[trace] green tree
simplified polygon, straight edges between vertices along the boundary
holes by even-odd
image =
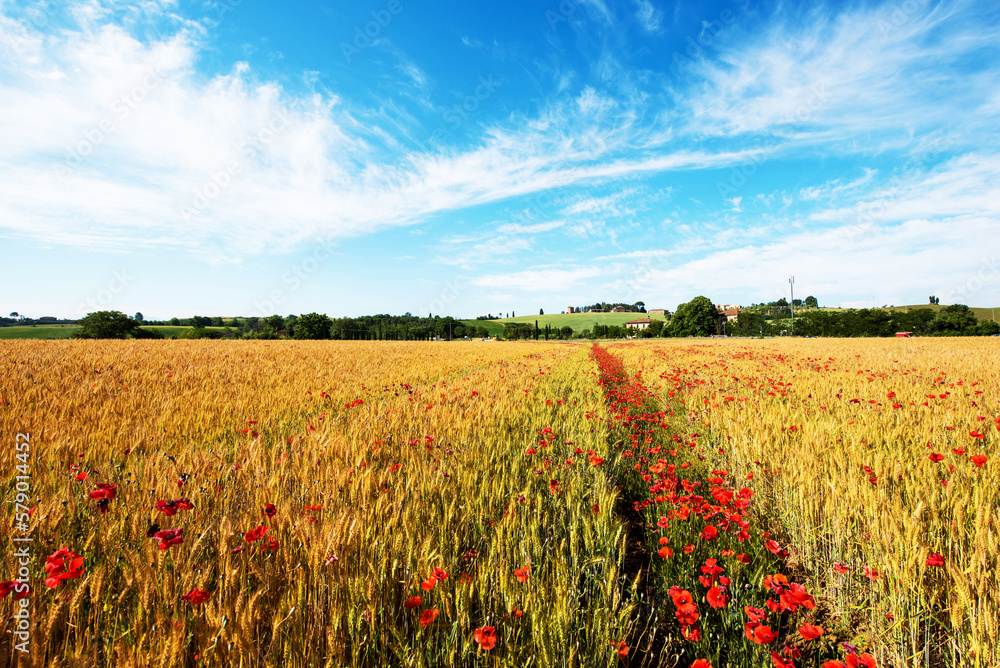
[[[950,333],[974,334],[976,328],[979,323],[975,313],[965,304],[955,304],[946,307],[940,311],[935,319],[931,324],[930,329],[935,332]]]
[[[757,310],[745,309],[738,313],[735,325],[736,331],[743,336],[758,336],[762,334],[764,325],[764,318]]]
[[[276,335],[285,328],[285,320],[279,315],[273,315],[266,317],[263,321],[265,330],[270,334]]]
[[[88,314],[78,322],[82,328],[74,335],[78,338],[95,339],[123,339],[134,335],[139,328],[138,322],[131,319],[126,315],[118,311],[99,311]]]
[[[297,320],[293,335],[295,339],[308,339],[312,340],[329,339],[331,335],[331,327],[333,323],[329,317],[324,314],[319,314],[314,312],[301,315]]]
[[[699,296],[686,303],[680,305],[670,323],[670,333],[674,336],[709,336],[717,333],[719,320],[719,315],[712,301],[704,296]]]
[[[134,320],[138,322],[142,322],[144,321],[144,317],[142,313],[141,312],[137,312],[133,317]]]
[[[807,296],[804,303],[807,308],[818,308],[818,301],[816,297],[812,296]]]

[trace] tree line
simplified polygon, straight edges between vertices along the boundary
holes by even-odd
[[[576,331],[570,326],[555,328],[534,323],[505,323],[503,338],[513,340],[550,340],[640,337],[645,338],[725,335],[746,336],[887,337],[906,331],[918,336],[987,336],[1000,334],[1000,323],[978,319],[970,307],[961,304],[951,305],[937,312],[928,308],[889,311],[882,309],[807,310],[793,317],[785,317],[780,305],[769,304],[740,311],[734,322],[727,322],[708,297],[699,296],[679,306],[669,321],[653,320],[647,328],[641,330],[618,325],[595,324],[593,328]],[[416,341],[442,339],[485,338],[490,335],[485,327],[464,324],[449,316],[375,315],[352,318],[334,318],[314,312],[300,315],[235,318],[219,326],[215,318],[196,316],[187,320],[188,329],[178,334],[177,338],[202,338],[374,340]],[[115,311],[102,311],[89,314],[80,320],[77,338],[164,338],[164,334],[149,327],[153,323]]]
[[[164,334],[149,326],[171,324],[175,321],[190,328],[177,334],[176,338],[219,338],[272,339],[287,338],[303,340],[386,340],[413,341],[441,339],[448,340],[470,337],[484,338],[489,335],[486,327],[468,326],[453,318],[437,316],[419,317],[408,313],[401,316],[377,315],[352,318],[334,318],[314,312],[300,315],[236,318],[224,324],[220,319],[198,316],[184,320],[156,322],[143,321],[116,311],[102,311],[91,313],[79,320],[80,330],[74,335],[78,338],[165,338]]]

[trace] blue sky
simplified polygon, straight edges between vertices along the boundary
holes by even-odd
[[[402,0],[303,3],[76,0],[0,2],[0,311],[74,318],[99,308],[143,313],[148,317],[324,312],[334,316],[408,312],[458,315],[552,312],[604,299],[671,308],[701,293],[720,303],[748,304],[788,296],[788,277],[795,275],[795,297],[813,295],[830,307],[922,303],[933,293],[944,303],[1000,306],[1000,10],[994,2],[914,0],[887,3],[612,0],[473,2]]]

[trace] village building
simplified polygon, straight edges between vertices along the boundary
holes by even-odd
[[[643,319],[637,319],[629,321],[625,323],[626,327],[629,328],[641,330],[645,329],[649,327],[652,321],[650,318],[645,318]]]

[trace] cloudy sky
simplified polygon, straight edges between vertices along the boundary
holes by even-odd
[[[70,317],[105,308],[154,317],[320,312],[336,316],[404,312],[474,316],[491,312],[552,312],[597,300],[637,302],[671,309],[701,293],[720,303],[754,303],[788,296],[788,277],[795,275],[795,296],[834,306],[926,303],[932,293],[944,303],[1000,306],[1000,7],[991,1],[811,2],[639,0],[328,0],[278,3],[272,0],[53,0],[0,2],[0,311]]]

